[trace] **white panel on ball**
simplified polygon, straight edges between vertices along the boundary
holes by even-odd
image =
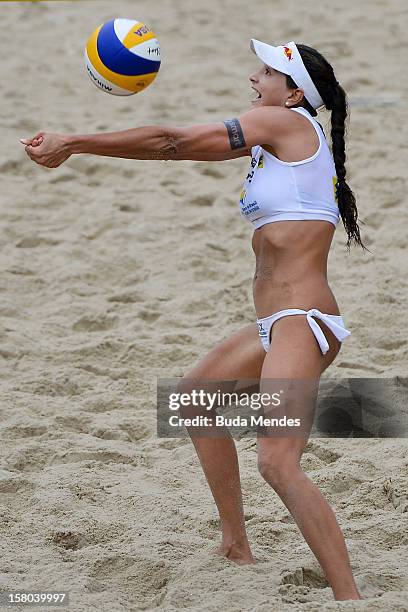
[[[151,39],[146,41],[135,46],[136,47],[129,48],[129,51],[138,56],[145,59],[157,61],[160,61],[161,57],[159,43],[157,39]]]
[[[134,26],[140,22],[124,18],[117,18],[114,22],[114,30],[119,40],[122,42],[125,38],[129,32]]]

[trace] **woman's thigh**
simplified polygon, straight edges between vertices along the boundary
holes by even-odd
[[[216,379],[224,380],[235,379],[254,379],[259,380],[261,376],[262,367],[266,354],[258,334],[258,327],[256,323],[245,326],[235,332],[218,344],[208,353],[189,371],[183,376],[186,378],[215,380]]]
[[[273,327],[270,347],[263,363],[259,391],[267,394],[280,393],[281,403],[278,408],[272,408],[271,415],[282,418],[299,420],[300,426],[285,426],[282,420],[283,426],[267,428],[258,438],[258,451],[260,462],[282,467],[286,465],[293,467],[294,463],[298,463],[308,440],[313,421],[320,375],[334,359],[339,347],[328,339],[330,347],[327,354],[323,355],[304,315],[293,315],[278,320]]]
[[[212,393],[216,392],[229,393],[244,389],[250,394],[253,385],[258,385],[261,376],[262,366],[266,354],[258,334],[258,325],[254,323],[241,328],[222,341],[217,345],[199,361],[197,365],[187,372],[179,382],[176,390],[180,393]],[[210,409],[202,404],[197,405],[192,402],[181,410],[181,415],[188,418],[202,415],[213,417],[216,413],[217,405]],[[196,437],[212,435],[213,430],[196,428],[189,430],[191,436]],[[214,435],[218,436],[219,432],[214,430]],[[222,435],[230,435],[222,430]]]

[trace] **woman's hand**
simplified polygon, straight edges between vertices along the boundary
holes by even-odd
[[[28,156],[35,162],[40,165],[50,168],[56,168],[66,161],[71,155],[67,139],[64,135],[52,133],[47,133],[41,132],[32,138],[28,139],[21,139],[20,142],[25,145],[25,150]]]

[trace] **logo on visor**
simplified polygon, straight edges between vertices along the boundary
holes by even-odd
[[[293,59],[292,54],[293,53],[290,47],[284,46],[284,53],[288,59],[288,61],[292,60]]]

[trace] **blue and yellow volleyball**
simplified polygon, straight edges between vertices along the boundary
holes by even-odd
[[[85,48],[85,59],[87,71],[92,81],[99,89],[113,95],[124,96],[132,95],[143,90],[151,84],[156,77],[160,67],[161,61],[160,45],[154,32],[142,22],[130,19],[118,18],[109,21],[98,27],[90,37]]]

